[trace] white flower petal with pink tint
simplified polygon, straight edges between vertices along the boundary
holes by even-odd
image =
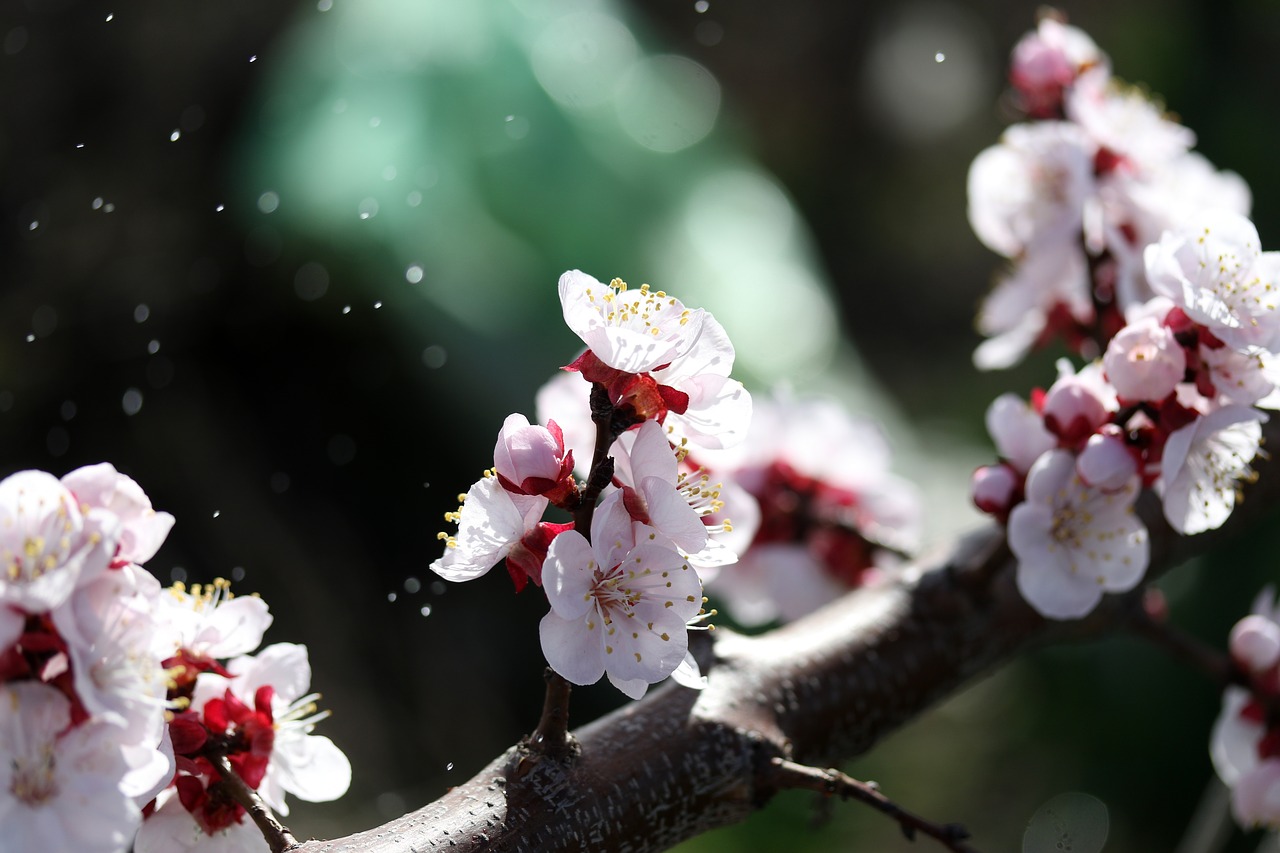
[[[1265,414],[1251,407],[1232,405],[1216,410],[1171,433],[1166,442],[1161,461],[1161,477],[1156,487],[1162,494],[1165,517],[1177,532],[1189,535],[1220,527],[1230,515],[1236,503],[1238,489],[1254,475],[1250,466],[1261,444],[1261,422],[1268,420]]]
[[[584,479],[589,473],[595,443],[596,427],[591,419],[589,398],[591,386],[578,372],[559,371],[538,390],[535,403],[538,421],[545,425],[554,420],[561,427],[566,449],[574,453],[575,469]]]
[[[166,538],[174,523],[174,517],[166,512],[156,512],[144,491],[132,478],[120,473],[108,462],[76,469],[63,477],[61,481],[76,497],[82,506],[107,510],[119,518],[121,523],[117,553],[113,555],[116,562],[144,563],[152,557]]]
[[[1260,826],[1271,828],[1280,828],[1280,758],[1268,758],[1260,761],[1255,768],[1241,777],[1232,789],[1232,813],[1241,826],[1249,828]]]
[[[668,412],[664,422],[673,443],[679,444],[683,439],[701,447],[720,448],[735,446],[745,438],[752,414],[751,396],[739,381],[728,378],[735,360],[735,351],[725,330],[711,314],[705,314],[700,333],[687,352],[664,367],[651,373],[653,380],[688,395],[688,406],[684,413]]]
[[[1166,118],[1162,110],[1140,89],[1122,84],[1111,76],[1107,69],[1100,68],[1087,71],[1079,77],[1066,98],[1066,111],[1069,118],[1080,126],[1097,145],[1131,161],[1131,168],[1141,171],[1183,155],[1195,144],[1195,134],[1187,128]]]
[[[549,502],[545,497],[512,494],[500,485],[495,477],[486,477],[472,485],[457,512],[445,516],[459,524],[456,536],[441,535],[447,545],[444,555],[431,563],[430,568],[446,580],[457,582],[467,581],[482,576],[507,555],[525,533],[534,528],[540,520]]]
[[[1107,377],[1120,398],[1130,401],[1160,401],[1173,392],[1175,386],[1183,380],[1187,367],[1185,352],[1175,339],[1172,330],[1152,317],[1126,326],[1112,338],[1107,347],[1103,362]]]
[[[113,515],[97,509],[90,518],[82,513],[74,495],[49,473],[31,470],[16,473],[0,481],[0,603],[21,608],[31,613],[45,612],[66,600],[77,584],[106,570],[116,546],[119,522]]]
[[[111,726],[88,721],[68,730],[71,704],[56,688],[37,682],[25,681],[0,684],[0,809],[0,824],[4,829],[2,844],[7,851],[84,851],[88,853],[116,853],[127,849],[141,819],[139,808],[120,786],[128,770]]]
[[[681,685],[696,690],[705,689],[708,683],[708,677],[702,674],[699,666],[692,653],[686,652],[685,656],[681,663],[671,674],[672,680]]]
[[[253,652],[261,643],[265,630],[274,622],[266,603],[259,596],[233,596],[228,581],[216,580],[211,584],[188,587],[180,583],[163,590],[158,600],[157,618],[170,638],[169,656],[181,648],[197,656],[224,659]]]
[[[1241,713],[1250,700],[1250,694],[1243,688],[1231,686],[1224,691],[1222,709],[1211,731],[1210,754],[1216,771],[1226,786],[1235,786],[1240,778],[1254,769],[1259,761],[1257,745],[1265,733],[1264,727],[1260,724],[1242,716]]]
[[[1104,379],[1101,361],[1092,362],[1075,371],[1069,361],[1062,359],[1058,363],[1059,377],[1045,394],[1041,413],[1046,427],[1065,444],[1074,445],[1087,440],[1088,436],[1108,421],[1119,406],[1114,388]]]
[[[1146,530],[1131,509],[1140,487],[1136,476],[1122,489],[1106,492],[1088,487],[1076,472],[1075,457],[1070,452],[1057,450],[1045,454],[1032,468],[1027,478],[1026,501],[1013,509],[1008,522],[1008,544],[1018,560],[1016,582],[1025,599],[1042,615],[1056,619],[1080,618],[1092,610],[1106,592],[1122,592],[1134,588],[1146,571],[1149,544]]]
[[[1059,120],[1016,125],[1006,129],[1000,143],[981,152],[972,163],[968,175],[968,217],[973,230],[986,246],[1007,257],[1018,257],[1038,240],[1059,243],[1079,240],[1085,198],[1094,192],[1093,173],[1094,145],[1077,125]]]
[[[1058,440],[1045,428],[1042,416],[1025,401],[1014,393],[1005,393],[996,398],[988,407],[985,417],[986,427],[994,442],[999,456],[1009,462],[1017,472],[1025,474],[1042,454],[1056,446]]]
[[[158,581],[146,571],[132,564],[102,574],[80,587],[51,614],[55,626],[66,642],[77,696],[93,719],[107,722],[119,728],[117,739],[123,744],[157,748],[163,735],[169,678],[161,665],[163,658],[155,613],[160,590]]]
[[[1252,675],[1259,675],[1280,662],[1280,626],[1273,620],[1259,614],[1251,614],[1239,621],[1232,629],[1229,639],[1229,650],[1236,663]]]
[[[1125,487],[1138,472],[1138,461],[1123,440],[1113,435],[1093,434],[1088,440],[1078,456],[1076,463],[1077,473],[1086,485],[1105,491],[1111,491]]]
[[[1257,405],[1277,390],[1276,378],[1268,368],[1268,360],[1275,360],[1271,353],[1260,349],[1252,349],[1242,353],[1227,347],[1211,348],[1201,344],[1199,350],[1202,365],[1208,372],[1209,379],[1217,393],[1227,402],[1246,405]]]
[[[1244,216],[1226,210],[1208,210],[1200,213],[1179,230],[1166,232],[1160,242],[1147,247],[1144,255],[1148,279],[1153,289],[1175,301],[1191,319],[1208,327],[1211,332],[1229,346],[1244,352],[1254,346],[1275,350],[1280,325],[1280,252],[1263,252],[1255,226]]]
[[[639,428],[623,434],[614,444],[611,452],[615,460],[615,480],[625,488],[624,503],[635,521],[649,525],[676,544],[684,553],[697,553],[707,546],[708,531],[697,511],[680,488],[683,484],[679,475],[677,457],[661,425],[654,421],[645,421]]]
[[[607,285],[584,273],[574,270],[562,274],[559,283],[559,293],[565,322],[604,364],[627,373],[642,374],[671,362],[687,352],[700,335],[705,312],[700,309],[687,309],[679,300],[645,286],[630,290],[618,279]]]

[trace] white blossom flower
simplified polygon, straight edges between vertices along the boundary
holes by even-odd
[[[0,683],[0,826],[4,826],[3,844],[5,849],[29,851],[84,851],[88,853],[120,853],[128,849],[141,817],[139,808],[121,786],[128,770],[113,725],[89,721],[71,728],[70,701],[57,689],[36,681]]]
[[[79,586],[68,600],[52,611],[52,619],[67,647],[77,697],[92,718],[119,727],[118,741],[157,750],[163,735],[168,681],[162,662],[164,645],[155,616],[161,586],[152,575],[135,565],[127,564],[119,569],[108,571]]]
[[[1107,68],[1094,68],[1079,76],[1065,100],[1067,115],[1082,128],[1097,145],[1128,161],[1128,166],[1139,171],[1185,154],[1195,144],[1195,135],[1191,130],[1167,118],[1162,109],[1138,88],[1125,85],[1111,76]]]
[[[616,278],[607,285],[577,269],[563,273],[559,281],[559,292],[564,320],[601,362],[617,370],[632,374],[646,373],[670,363],[687,352],[699,338],[706,313],[701,309],[688,309],[678,299],[644,285],[637,289],[628,289],[624,282]]]
[[[757,499],[760,518],[755,537],[736,563],[715,575],[713,589],[737,621],[747,624],[797,618],[857,586],[873,581],[895,559],[894,552],[908,552],[918,545],[920,508],[913,486],[890,472],[890,446],[874,424],[852,418],[834,399],[796,399],[781,391],[759,402],[746,444],[726,452],[698,453],[698,461],[727,482],[734,481]]]
[[[152,557],[166,538],[174,523],[174,517],[166,512],[155,512],[149,498],[132,478],[120,473],[109,462],[75,469],[60,480],[76,497],[85,511],[90,507],[101,508],[114,514],[121,522],[117,550],[113,557],[114,565],[129,563],[143,564]]]
[[[552,608],[540,624],[541,645],[551,667],[568,681],[582,685],[593,683],[606,673],[614,685],[633,698],[639,698],[648,686],[669,676],[683,662],[688,645],[687,623],[697,615],[702,604],[700,583],[696,573],[674,547],[649,526],[634,524],[622,503],[622,492],[613,492],[597,507],[592,522],[590,543],[577,531],[565,532],[552,541],[543,572],[544,589]]]
[[[73,494],[53,476],[45,472],[31,470],[14,473],[0,482],[0,603],[18,607],[30,613],[46,612],[66,600],[77,584],[106,570],[116,547],[119,520],[111,513],[97,508],[83,514]]]
[[[1149,283],[1155,291],[1173,300],[1191,319],[1207,327],[1218,338],[1234,349],[1245,351],[1254,346],[1274,351],[1280,338],[1280,252],[1262,252],[1256,228],[1246,217],[1227,210],[1211,210],[1203,212],[1177,231],[1166,232],[1160,242],[1147,247],[1144,256]]]
[[[1018,561],[1016,580],[1023,597],[1042,615],[1056,619],[1080,618],[1094,609],[1105,592],[1122,592],[1133,588],[1141,579],[1147,566],[1149,542],[1146,529],[1131,509],[1140,487],[1136,476],[1122,489],[1104,491],[1088,487],[1077,474],[1074,454],[1056,449],[1043,455],[1029,471],[1025,501],[1014,508],[1008,522],[1008,543]]]
[[[1277,387],[1276,378],[1269,369],[1268,360],[1275,360],[1272,354],[1259,348],[1254,348],[1241,352],[1225,346],[1210,347],[1203,344],[1198,347],[1202,367],[1207,373],[1208,379],[1223,402],[1247,405],[1256,405],[1275,392]]]
[[[1157,485],[1162,494],[1164,515],[1174,529],[1186,536],[1217,528],[1225,522],[1236,504],[1239,487],[1254,476],[1250,465],[1261,443],[1261,422],[1267,421],[1267,415],[1249,406],[1230,405],[1212,412],[1172,432],[1166,441],[1161,461],[1161,475]]]
[[[162,630],[168,640],[166,658],[181,650],[187,654],[202,659],[224,659],[253,652],[260,645],[265,632],[273,620],[266,602],[256,595],[236,596],[230,591],[230,582],[216,578],[211,584],[188,586],[178,583],[163,590],[157,601],[157,618],[164,626]]]
[[[1014,125],[1006,130],[998,144],[985,150],[974,159],[968,174],[968,217],[974,232],[985,245],[1008,258],[1019,257],[1034,244],[1064,244],[1080,241],[1085,202],[1095,191],[1093,176],[1095,146],[1078,125],[1060,120]]]
[[[458,511],[446,514],[446,519],[458,522],[457,535],[439,534],[447,546],[444,555],[431,563],[430,568],[444,579],[456,582],[471,580],[485,574],[517,546],[523,536],[536,528],[549,502],[545,497],[513,494],[501,486],[496,477],[484,477],[473,485],[465,496]]]

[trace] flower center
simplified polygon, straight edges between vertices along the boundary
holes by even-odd
[[[36,755],[16,758],[12,759],[12,779],[10,789],[15,799],[29,806],[38,806],[50,799],[58,792],[54,775],[55,765],[52,743],[41,748]]]

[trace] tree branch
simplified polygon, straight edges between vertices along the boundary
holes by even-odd
[[[950,550],[921,560],[879,585],[858,590],[806,618],[756,638],[718,629],[710,658],[700,662],[710,681],[701,693],[670,684],[576,732],[581,754],[572,763],[532,760],[528,746],[514,746],[466,782],[421,809],[378,828],[333,841],[304,843],[306,853],[358,853],[422,851],[625,851],[629,853],[664,850],[699,833],[743,820],[776,794],[775,759],[825,766],[862,754],[889,733],[961,687],[1036,644],[1094,638],[1119,629],[1130,617],[1143,590],[1109,598],[1085,620],[1050,624],[1024,603],[1014,584],[1015,563],[1005,543],[1003,529],[992,526],[960,540]],[[1259,461],[1261,478],[1221,530],[1193,537],[1180,537],[1165,524],[1155,495],[1145,494],[1138,507],[1151,533],[1150,580],[1248,526],[1280,499],[1280,472],[1273,463]],[[1280,418],[1269,424],[1270,442],[1280,441]]]

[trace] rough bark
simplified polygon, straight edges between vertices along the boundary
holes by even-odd
[[[310,853],[404,853],[424,851],[615,851],[633,853],[662,850],[705,831],[741,820],[771,798],[769,763],[774,756],[822,766],[863,753],[884,736],[962,686],[1037,643],[1090,637],[1115,628],[1141,592],[1110,598],[1089,618],[1075,623],[1047,623],[1019,598],[1013,583],[1014,562],[1000,529],[994,526],[963,539],[947,552],[920,561],[883,586],[856,591],[806,619],[754,638],[719,630],[702,650],[710,685],[700,692],[670,685],[575,732],[581,750],[562,759],[541,756],[524,745],[515,745],[472,778],[424,808],[372,830],[330,841],[310,841],[295,848]],[[1179,537],[1163,522],[1155,496],[1145,495],[1139,509],[1153,536],[1150,579],[1245,527],[1268,509],[1280,491],[1280,471],[1265,472],[1223,530],[1195,537]]]

